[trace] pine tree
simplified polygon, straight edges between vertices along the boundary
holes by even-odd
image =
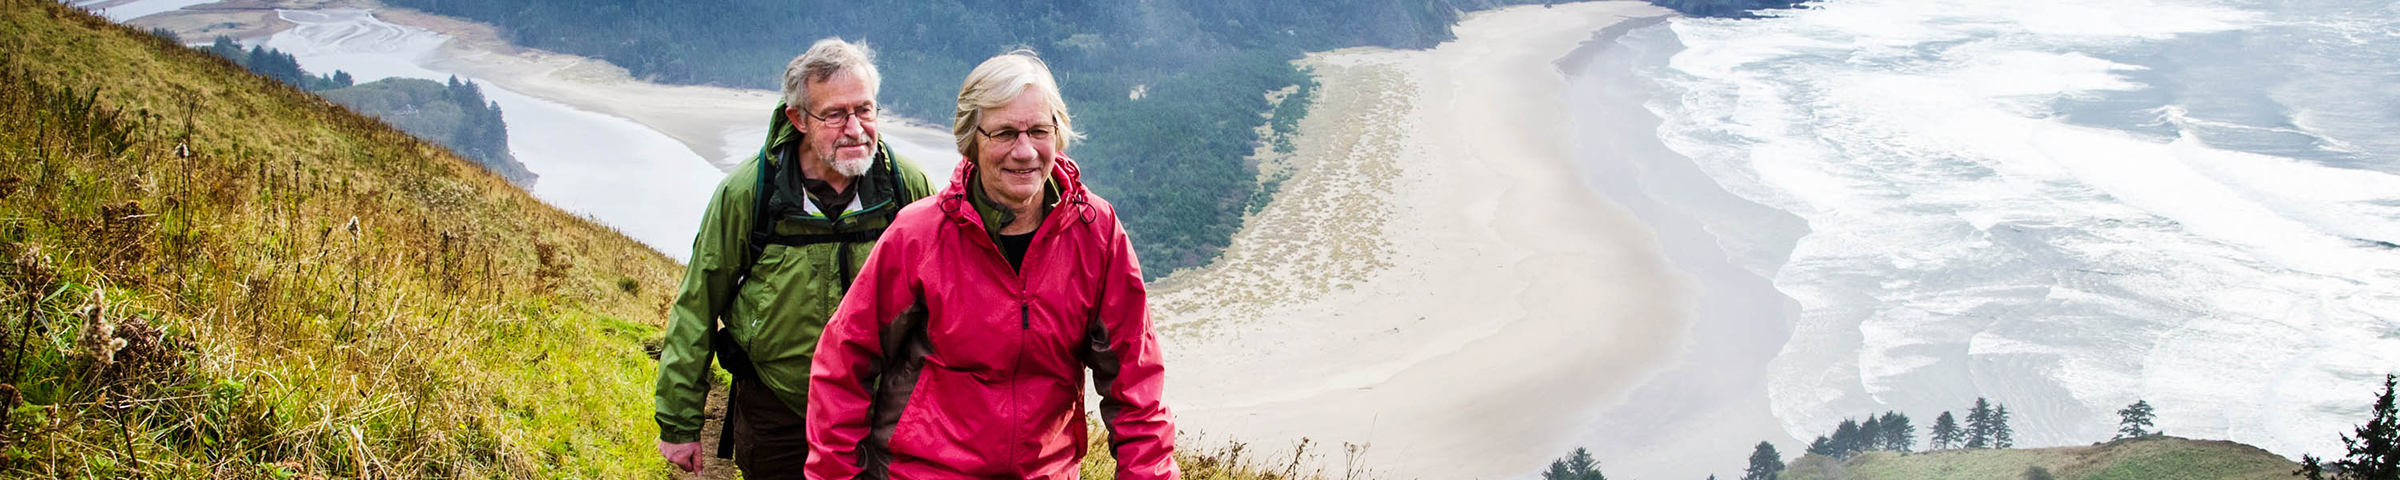
[[[210,53],[227,59],[238,65],[246,65],[249,56],[229,36],[215,36],[211,46],[206,49]]]
[[[2299,469],[2290,474],[2301,477],[2307,480],[2326,480],[2320,459],[2312,455],[2304,455]]]
[[[1806,451],[1809,454],[1831,457],[1836,455],[1837,450],[1833,445],[1831,440],[1828,437],[1820,435],[1814,439]]]
[[[1997,405],[1992,414],[1992,447],[1998,449],[2007,449],[2013,447],[2013,430],[2009,425],[2009,414],[2005,405]]]
[[[2117,438],[2138,438],[2150,436],[2156,433],[2152,429],[2154,418],[2153,408],[2144,400],[2139,400],[2123,409],[2117,411],[2121,419]]]
[[[1847,459],[1854,453],[1859,451],[1861,433],[1858,422],[1852,419],[1844,419],[1837,427],[1831,438],[1832,457]]]
[[[1930,434],[1929,447],[1934,450],[1942,450],[1956,447],[1960,445],[1962,433],[1960,428],[1953,415],[1949,411],[1945,411],[1938,416]]]
[[[2396,411],[2394,389],[2397,377],[2388,374],[2383,388],[2373,405],[2369,422],[2354,429],[2355,437],[2346,433],[2341,436],[2349,456],[2329,463],[2342,471],[2340,478],[2355,480],[2383,480],[2400,479],[2400,411]]]
[[[1541,476],[1543,480],[1575,480],[1575,476],[1566,465],[1564,458],[1552,461],[1549,467]]]
[[[1853,447],[1853,452],[1873,451],[1882,449],[1883,429],[1880,416],[1869,415],[1867,419],[1860,424],[1859,441]]]
[[[1880,448],[1904,453],[1912,451],[1915,445],[1915,438],[1916,430],[1911,421],[1906,415],[1895,412],[1886,412],[1882,419],[1883,436]]]
[[[1992,426],[1992,408],[1986,399],[1979,397],[1966,419],[1964,448],[1971,449],[1982,449],[1990,447],[1993,433]]]
[[[1780,458],[1780,454],[1770,442],[1762,441],[1754,448],[1754,452],[1749,458],[1748,466],[1744,473],[1743,480],[1774,480],[1786,466]]]
[[[1555,461],[1551,465],[1542,475],[1544,480],[1606,480],[1605,476],[1600,472],[1598,463],[1589,453],[1587,449],[1578,447],[1566,457]]]

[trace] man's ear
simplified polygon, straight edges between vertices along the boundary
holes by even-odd
[[[782,112],[788,124],[796,130],[802,129],[806,120],[800,112],[797,106],[786,105]]]

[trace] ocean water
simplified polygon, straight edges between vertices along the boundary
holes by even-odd
[[[582,110],[479,82],[487,99],[500,105],[508,127],[511,154],[539,176],[529,191],[549,204],[610,226],[678,260],[687,259],[693,235],[713,189],[724,173],[678,141],[626,119]],[[344,8],[311,11],[281,10],[279,16],[296,26],[262,40],[264,46],[293,54],[303,68],[313,73],[349,72],[360,84],[393,76],[444,81],[457,73],[431,67],[449,37],[432,31],[382,21],[367,10]]]
[[[1624,36],[1619,42],[1645,52],[1632,67],[1654,93],[1642,105],[1661,118],[1657,139],[1736,197],[1798,216],[1806,228],[1735,223],[1710,226],[1728,256],[1800,304],[1788,340],[1767,364],[1767,394],[1774,417],[1796,439],[1825,434],[1841,419],[1894,409],[1914,416],[1921,428],[1943,411],[1962,413],[1979,396],[2009,405],[2019,446],[2082,445],[2112,436],[2116,409],[2140,399],[2157,406],[2157,426],[2173,436],[2240,440],[2288,456],[2339,452],[2338,434],[2361,422],[2384,373],[2400,372],[2400,5],[2381,0],[2142,0],[2110,1],[1830,0],[1756,20],[1680,19]]]

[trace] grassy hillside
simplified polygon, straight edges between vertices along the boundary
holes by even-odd
[[[653,366],[645,351],[679,271],[674,261],[616,232],[554,209],[448,151],[201,52],[157,39],[46,0],[0,0],[0,212],[0,382],[9,410],[0,439],[0,478],[65,478],[361,476],[618,478],[654,475],[663,465],[651,451],[648,388]]]
[[[1868,452],[1843,461],[1813,454],[1794,461],[1779,478],[1783,480],[1946,480],[2025,479],[2029,470],[2038,467],[2058,480],[2124,480],[2291,479],[2297,463],[2256,447],[2225,441],[2210,441],[2165,437],[2151,438],[2120,440],[2094,446],[1999,450],[1951,450],[1923,453]]]
[[[635,478],[664,476],[666,467],[653,450],[650,392],[659,327],[681,266],[622,234],[548,206],[448,150],[226,61],[46,0],[0,0],[0,408],[0,478]],[[1304,442],[1286,454],[1248,452],[1244,445],[1185,445],[1186,478],[1229,480],[1319,478],[1299,463],[1324,456]],[[1097,434],[1086,477],[1107,478],[1112,465]]]

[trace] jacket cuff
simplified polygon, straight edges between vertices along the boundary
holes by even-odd
[[[697,430],[686,432],[677,432],[662,425],[659,440],[666,443],[677,444],[697,442],[701,440],[701,435]]]

